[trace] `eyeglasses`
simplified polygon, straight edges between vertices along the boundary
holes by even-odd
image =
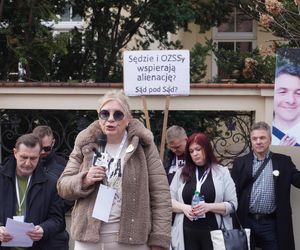
[[[42,150],[46,152],[50,152],[52,150],[52,146],[44,146],[46,147],[42,147]]]
[[[109,118],[111,113],[107,110],[101,110],[98,115],[100,119],[105,120],[107,121]],[[124,113],[121,111],[118,110],[113,113],[113,117],[115,121],[121,121],[124,117]]]

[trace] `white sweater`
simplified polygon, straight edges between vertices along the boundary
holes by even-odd
[[[225,214],[223,216],[226,229],[232,229],[232,221],[230,215],[233,211],[232,207],[229,202],[230,201],[235,207],[237,210],[237,199],[235,185],[227,168],[220,165],[214,165],[211,169],[212,173],[212,177],[215,189],[215,203],[224,202],[226,210]],[[172,246],[174,250],[184,250],[183,225],[184,213],[177,213],[175,219],[174,223],[172,227]],[[181,167],[176,173],[173,179],[170,187],[171,197],[173,199],[183,203],[182,192],[185,185],[180,177],[182,171]],[[220,225],[221,218],[219,214],[215,214],[218,225]]]

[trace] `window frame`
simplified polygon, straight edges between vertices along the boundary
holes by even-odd
[[[236,43],[239,42],[251,42],[252,44],[252,50],[256,48],[257,44],[257,23],[253,18],[252,23],[252,32],[219,32],[217,27],[216,26],[212,28],[212,39],[214,44],[218,44],[220,42],[233,42],[234,44],[234,48],[236,51]],[[212,79],[217,77],[218,75],[218,69],[217,65],[216,60],[217,59],[214,53],[212,53]],[[234,24],[236,25],[237,16],[237,12],[235,8],[233,12],[234,16]]]
[[[70,20],[68,21],[60,21],[60,20],[56,22],[55,21],[51,21],[43,22],[43,24],[53,29],[53,33],[56,34],[62,32],[67,32],[75,28],[75,27],[79,29],[79,30],[83,30],[84,25],[84,21],[83,17],[80,21],[73,21],[72,18],[72,6],[69,6],[70,12],[69,10],[70,16]]]

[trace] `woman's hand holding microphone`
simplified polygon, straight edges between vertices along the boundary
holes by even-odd
[[[101,181],[105,178],[108,167],[108,155],[104,152],[102,152],[100,153],[95,150],[96,151],[94,157],[93,161],[93,165],[90,168],[87,174],[83,180],[83,185],[86,187],[93,185],[96,182]]]
[[[83,180],[83,184],[86,186],[90,186],[94,184],[96,182],[101,181],[105,178],[106,174],[107,168],[102,166],[92,166],[89,170],[87,174]]]

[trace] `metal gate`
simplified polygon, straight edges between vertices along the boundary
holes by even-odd
[[[95,111],[54,110],[1,110],[0,115],[0,144],[1,148],[0,155],[0,161],[6,158],[12,151],[16,140],[20,135],[31,132],[34,127],[40,125],[49,125],[53,130],[56,141],[55,150],[62,155],[67,158],[73,148],[74,141],[78,133],[89,125],[93,121],[98,118]],[[248,111],[170,111],[168,121],[169,126],[176,124],[184,127],[189,135],[194,132],[206,132],[212,140],[215,153],[222,164],[230,167],[234,158],[249,151],[250,146],[249,137],[250,128],[254,120],[254,111]],[[149,115],[151,120],[151,128],[154,135],[156,144],[159,147],[161,136],[161,130],[163,122],[163,111],[149,111]],[[143,113],[139,111],[133,111],[133,116],[144,121]]]

